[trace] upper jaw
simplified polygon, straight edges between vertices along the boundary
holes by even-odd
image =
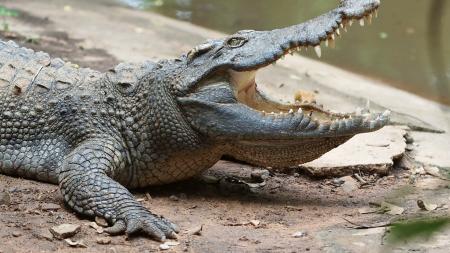
[[[356,22],[363,26],[372,22],[372,18],[377,16],[377,10],[380,4],[379,0],[343,0],[338,8],[306,22],[281,29],[277,29],[270,31],[254,31],[239,33],[239,36],[249,36],[251,45],[246,48],[241,57],[231,63],[232,69],[236,71],[252,71],[272,64],[281,59],[288,54],[292,54],[303,49],[312,48],[320,58],[322,54],[322,45],[329,47],[334,47],[335,41],[345,31]],[[258,49],[264,49],[263,53]]]

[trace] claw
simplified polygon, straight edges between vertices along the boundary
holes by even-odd
[[[130,235],[137,232],[141,229],[141,227],[137,220],[135,219],[133,219],[129,221],[128,222],[126,230],[126,234],[129,235]]]
[[[170,239],[176,239],[174,240],[178,239],[178,235],[174,232],[171,232],[167,237]]]
[[[122,220],[118,220],[114,225],[105,229],[104,228],[104,233],[105,232],[111,235],[115,235],[122,234],[124,233],[126,229],[126,225],[124,221]]]
[[[146,234],[159,241],[163,242],[166,240],[166,236],[164,232],[155,224],[151,222],[145,221],[144,222],[142,225],[142,229]]]

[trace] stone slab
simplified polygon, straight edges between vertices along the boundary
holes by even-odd
[[[356,172],[364,172],[377,173],[383,175],[387,174],[389,170],[394,164],[394,159],[402,156],[405,151],[406,145],[404,137],[406,130],[400,127],[388,126],[378,131],[371,133],[357,135],[341,146],[327,153],[317,160],[304,164],[300,168],[313,176],[324,177],[334,177],[352,174]]]

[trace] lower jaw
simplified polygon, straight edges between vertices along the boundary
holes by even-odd
[[[282,145],[279,141],[277,146],[274,142],[250,142],[233,144],[227,154],[235,159],[254,165],[259,166],[278,168],[284,168],[296,166],[312,161],[349,140],[352,136],[340,136],[342,137],[328,138],[306,138],[295,140],[291,140],[288,144]]]

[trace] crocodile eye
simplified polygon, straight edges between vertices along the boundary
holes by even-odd
[[[235,48],[243,46],[247,41],[247,38],[243,37],[230,37],[226,42],[226,44],[230,47]]]

